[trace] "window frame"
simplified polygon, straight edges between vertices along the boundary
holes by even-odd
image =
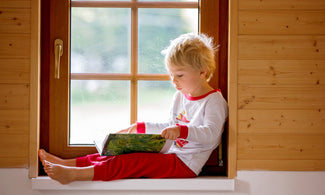
[[[217,69],[210,83],[212,87],[221,89],[225,98],[227,98],[227,77],[220,77],[220,74],[225,74],[227,71],[227,36],[228,22],[227,18],[222,20],[220,15],[227,15],[228,11],[228,1],[224,0],[202,0],[198,2],[159,2],[160,6],[156,6],[155,2],[137,2],[133,0],[129,2],[105,2],[105,5],[111,7],[124,7],[131,8],[132,22],[131,29],[135,30],[131,35],[131,69],[131,74],[114,74],[88,75],[75,73],[71,75],[71,79],[102,79],[125,80],[131,80],[131,97],[137,97],[137,81],[142,80],[154,80],[165,81],[170,79],[168,74],[137,74],[138,53],[137,52],[138,46],[136,41],[138,37],[137,8],[167,8],[194,8],[194,5],[199,7],[199,32],[204,33],[214,37],[215,44],[222,44],[220,51],[216,53],[216,57]],[[68,117],[66,123],[60,124],[55,124],[51,122],[56,120],[57,115],[64,115],[68,116],[68,111],[65,107],[69,107],[69,100],[63,99],[69,95],[68,88],[64,89],[65,96],[61,94],[55,86],[59,83],[70,79],[69,71],[61,71],[62,81],[55,80],[51,74],[54,66],[52,64],[54,60],[53,52],[43,52],[41,60],[42,64],[41,75],[41,125],[41,136],[40,147],[48,150],[52,153],[64,158],[71,158],[96,152],[95,146],[69,146],[68,135],[68,131],[62,131],[68,123]],[[42,48],[49,48],[53,46],[54,38],[59,34],[70,33],[70,20],[62,22],[66,28],[61,28],[52,33],[53,30],[50,24],[58,21],[57,13],[44,14],[44,16],[42,11],[42,43],[41,41]],[[59,5],[48,0],[42,0],[42,10],[51,10],[54,6],[56,10],[60,10],[60,15],[66,15],[69,19],[70,11],[70,5],[74,7],[91,6],[86,2],[72,2],[64,1],[64,3]],[[132,103],[131,112],[131,123],[135,122],[137,117],[137,98],[131,98]],[[222,152],[225,165],[222,169],[227,169],[227,137],[223,136],[223,143]],[[67,61],[70,59],[64,59],[70,57],[69,50],[70,47],[68,38],[63,38],[65,43],[64,48],[66,54],[62,59]],[[206,175],[217,170],[214,166],[208,167],[204,171]],[[58,108],[54,107],[52,103],[53,99],[61,102],[62,107]],[[103,2],[92,2],[91,7],[96,6],[102,6]],[[59,114],[53,115],[48,111],[52,109],[56,109]],[[227,12],[222,14],[222,10]],[[220,25],[224,26],[220,30]],[[221,10],[217,13],[215,10]]]

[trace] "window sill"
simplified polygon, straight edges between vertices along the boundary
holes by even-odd
[[[53,180],[48,177],[38,177],[32,179],[32,189],[35,190],[90,190],[97,191],[95,190],[108,191],[201,191],[199,192],[206,191],[212,192],[215,191],[234,191],[235,185],[235,180],[224,177],[207,177],[199,177],[192,179],[125,179],[107,182],[97,181],[94,182],[90,181],[84,181],[74,182],[67,185],[63,185]]]

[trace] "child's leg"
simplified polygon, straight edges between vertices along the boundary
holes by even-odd
[[[104,162],[112,158],[114,158],[114,156],[100,156],[99,152],[94,154],[91,154],[84,156],[76,158],[76,166],[79,167],[84,167],[94,165],[99,163]]]
[[[134,153],[132,154],[128,154],[116,156],[110,158],[105,161],[94,164],[94,176],[93,180],[102,180],[106,181],[119,179],[126,178],[139,178],[143,177],[150,178],[191,178],[196,177],[196,174],[191,170],[174,154],[147,153]]]
[[[43,164],[45,160],[52,163],[57,164],[63,165],[66,166],[76,166],[76,159],[62,159],[49,153],[42,149],[40,149],[38,153],[40,159]]]
[[[49,177],[61,183],[62,184],[67,184],[74,181],[90,181],[93,179],[94,173],[94,168],[93,166],[85,167],[74,167],[66,166],[58,164],[55,164],[48,161],[44,160],[44,169],[46,173],[47,173]]]
[[[45,172],[53,179],[58,181],[64,185],[73,181],[96,180],[101,180],[106,181],[127,178],[139,178],[143,177],[150,178],[187,178],[196,177],[196,174],[189,169],[175,154],[137,153],[115,156],[101,156],[98,154],[89,155],[81,158],[65,160],[66,159],[61,159],[42,150],[39,153],[43,163]],[[53,162],[47,160],[49,160],[55,161]]]

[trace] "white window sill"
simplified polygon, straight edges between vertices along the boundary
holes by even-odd
[[[32,179],[32,186],[33,190],[82,190],[121,191],[201,191],[199,192],[207,191],[211,192],[216,191],[216,192],[225,191],[234,191],[235,187],[235,180],[224,177],[207,177],[203,176],[205,177],[200,177],[188,179],[125,179],[113,181],[106,182],[98,181],[83,181],[73,182],[67,185],[63,185],[53,180],[48,177],[38,177]]]

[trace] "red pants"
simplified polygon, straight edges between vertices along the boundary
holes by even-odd
[[[148,153],[134,153],[130,154],[127,154],[115,156],[101,156],[98,154],[87,155],[87,156],[77,158],[76,163],[76,167],[82,167],[94,165],[94,176],[93,180],[98,180],[107,181],[126,178],[143,178],[141,177],[150,178],[191,178],[196,177],[196,174],[191,170],[174,154]]]

